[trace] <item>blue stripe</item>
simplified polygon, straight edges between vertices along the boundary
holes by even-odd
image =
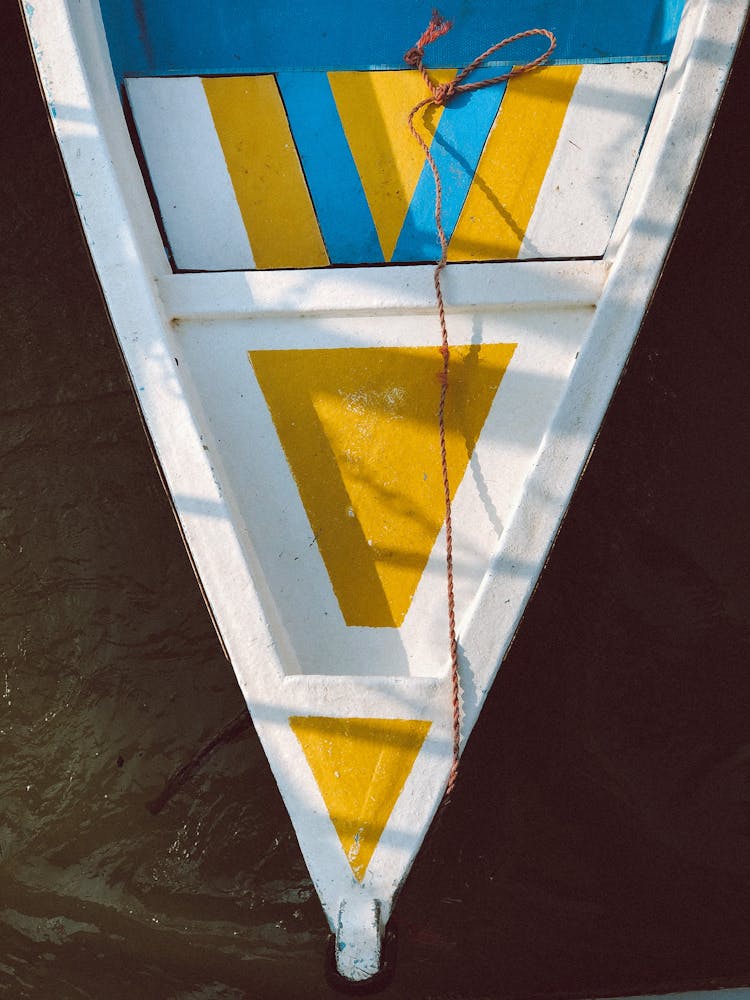
[[[429,21],[434,0],[383,0],[373,6],[345,0],[320,0],[314,2],[266,0],[100,0],[117,82],[125,75],[200,75],[301,70],[356,70],[403,67],[403,52],[417,40]],[[498,40],[531,27],[546,27],[558,37],[558,62],[668,59],[685,0],[495,0],[491,3],[464,2],[448,6],[443,13],[456,19],[454,29],[429,48],[429,65],[461,67]],[[542,43],[538,38],[515,45],[512,54],[500,53],[498,59],[520,62],[539,53]]]
[[[442,190],[442,221],[446,236],[449,242],[467,195],[488,135],[497,114],[506,86],[502,84],[455,98],[443,111],[430,149],[440,174]],[[440,249],[435,227],[435,186],[431,168],[425,163],[401,231],[392,260],[396,262],[434,260],[440,255]],[[472,75],[471,81],[496,75],[497,70],[484,68]]]
[[[375,227],[338,113],[326,73],[279,73],[277,80],[286,109],[292,134],[295,140],[330,261],[333,265],[382,262],[383,258]]]

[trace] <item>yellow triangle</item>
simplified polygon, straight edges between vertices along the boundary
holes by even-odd
[[[407,119],[411,109],[428,95],[424,81],[416,70],[397,71],[347,72],[330,72],[328,77],[339,114],[363,187],[371,211],[385,261],[390,260],[425,161],[424,154],[408,128]],[[415,116],[415,125],[428,146],[434,136],[443,108],[431,106]],[[447,82],[455,76],[455,70],[431,71],[431,76],[439,83]]]
[[[291,469],[345,621],[349,626],[396,627],[402,623],[444,520],[444,500],[437,421],[439,386],[436,376],[443,361],[434,347],[250,351],[249,355]],[[446,443],[451,490],[455,495],[497,390],[513,354],[515,343],[453,346],[446,413]]]
[[[300,743],[319,788],[348,861],[356,878],[362,881],[375,849],[431,725],[430,721],[358,718],[301,717],[290,717],[290,725]]]

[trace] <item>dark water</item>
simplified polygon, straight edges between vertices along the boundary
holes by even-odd
[[[750,377],[747,95],[750,67],[748,39],[675,251],[545,574],[467,751],[454,807],[428,842],[399,901],[400,952],[397,976],[386,997],[422,999],[587,996],[750,982],[750,772],[748,384]],[[250,732],[213,755],[158,816],[145,808],[170,775],[242,708],[242,699],[220,650],[159,483],[81,240],[40,104],[17,12],[7,0],[0,9],[3,121],[0,173],[3,290],[0,339],[0,996],[13,998],[223,1000],[330,996],[321,973],[327,931],[285,812],[256,739]]]

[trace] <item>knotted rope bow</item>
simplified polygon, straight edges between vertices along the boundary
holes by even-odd
[[[423,107],[431,103],[442,107],[455,95],[494,86],[515,76],[531,71],[547,61],[556,48],[556,40],[554,34],[546,29],[535,28],[514,34],[493,45],[478,56],[450,81],[441,85],[431,79],[423,61],[425,48],[451,30],[453,26],[452,22],[445,20],[439,12],[435,11],[427,28],[415,45],[404,54],[404,62],[419,70],[431,94],[413,109],[410,118]],[[549,43],[547,50],[537,58],[527,63],[514,67],[506,73],[494,77],[466,84],[462,82],[474,72],[495,53],[514,42],[537,35],[547,38]]]
[[[414,117],[428,105],[443,107],[456,95],[490,87],[535,69],[548,60],[556,46],[555,36],[546,29],[534,28],[512,35],[493,45],[467,65],[453,80],[443,84],[433,81],[424,65],[424,49],[452,29],[452,24],[435,11],[427,28],[415,45],[404,54],[405,62],[419,71],[430,93],[411,110],[408,121],[411,134],[421,147],[430,166],[435,184],[435,221],[441,252],[433,274],[441,333],[442,369],[437,373],[441,386],[438,416],[441,463],[445,505],[447,601],[449,634],[453,715],[453,758],[443,802],[447,802],[453,791],[458,771],[461,732],[460,725],[461,700],[454,595],[452,509],[446,445],[445,412],[450,362],[450,351],[441,283],[441,274],[446,265],[448,245],[442,223],[442,187],[438,168],[428,146],[414,125]],[[536,35],[546,37],[549,43],[547,50],[537,58],[494,77],[469,83],[463,82],[493,54],[516,41]]]

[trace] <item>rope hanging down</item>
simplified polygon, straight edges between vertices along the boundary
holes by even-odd
[[[413,48],[407,51],[404,57],[406,63],[419,71],[430,93],[411,110],[408,117],[409,130],[422,149],[433,175],[435,187],[435,221],[441,252],[434,271],[434,282],[441,335],[442,368],[438,373],[441,388],[438,415],[439,439],[445,506],[447,601],[451,671],[453,718],[452,762],[443,802],[450,798],[455,785],[459,763],[461,730],[460,725],[461,701],[455,614],[453,567],[452,509],[446,447],[445,408],[449,382],[450,350],[441,283],[441,274],[447,263],[447,241],[442,223],[442,186],[438,168],[428,146],[414,126],[414,117],[428,105],[443,107],[456,95],[490,87],[535,69],[547,61],[556,47],[556,37],[546,29],[534,28],[512,35],[493,45],[467,65],[454,79],[444,84],[435,83],[424,64],[424,49],[452,29],[452,24],[435,11],[427,28]],[[535,59],[494,77],[469,83],[463,82],[492,55],[507,46],[522,39],[537,35],[545,37],[549,43],[546,51]]]

